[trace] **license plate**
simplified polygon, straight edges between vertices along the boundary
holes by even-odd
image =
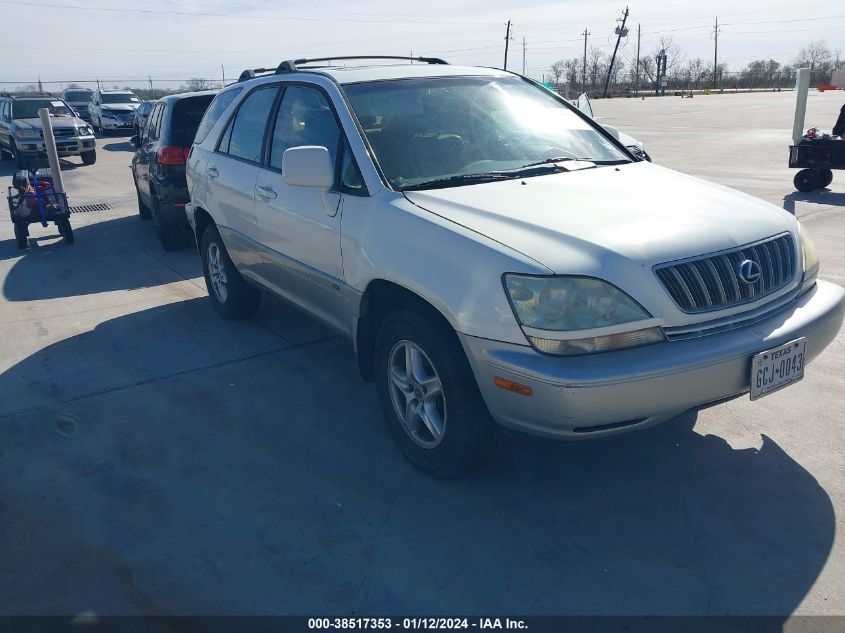
[[[802,379],[804,375],[804,367],[806,339],[801,338],[772,349],[758,353],[752,359],[750,382],[751,384],[750,399],[755,400],[788,386]]]

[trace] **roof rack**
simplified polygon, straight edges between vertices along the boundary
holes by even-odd
[[[246,81],[254,78],[262,74],[274,73],[276,69],[274,68],[258,68],[256,69],[246,69],[240,74],[238,78],[238,82]]]
[[[303,66],[315,62],[324,62],[373,59],[384,60],[397,60],[416,61],[429,64],[436,64],[445,65],[449,64],[444,60],[439,58],[431,57],[393,56],[370,55],[362,56],[341,56],[291,60],[283,61],[277,68],[275,73],[280,74],[297,71],[299,66]]]

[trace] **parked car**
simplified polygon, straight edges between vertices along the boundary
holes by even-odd
[[[643,160],[651,162],[651,158],[640,141],[633,137],[620,131],[615,127],[605,124],[601,124],[615,139],[621,143],[639,160]],[[594,116],[591,101],[586,93],[580,95],[576,103],[576,107],[593,120]]]
[[[845,289],[817,278],[819,259],[805,229],[791,214],[766,202],[635,158],[622,143],[563,99],[517,75],[500,70],[449,66],[440,60],[417,58],[414,64],[359,66],[343,57],[344,67],[326,66],[326,59],[285,61],[274,71],[249,71],[215,98],[200,125],[186,167],[191,203],[186,213],[196,235],[211,304],[224,319],[242,318],[255,313],[264,290],[283,298],[351,337],[362,376],[374,381],[384,418],[401,451],[418,467],[438,477],[455,477],[489,458],[496,444],[498,425],[554,438],[583,439],[642,429],[748,393],[753,401],[802,378],[805,366],[835,338],[845,316]]]
[[[87,88],[67,88],[62,93],[61,98],[74,109],[78,117],[86,121],[90,122],[90,115],[88,106],[92,99],[94,91]]]
[[[62,99],[43,94],[11,95],[0,95],[0,160],[15,160],[18,169],[24,169],[44,161],[45,147],[42,124],[38,111],[43,108],[48,108],[51,116],[51,123],[59,157],[80,156],[84,165],[90,165],[96,163],[96,142],[93,130],[87,123],[75,116],[71,107]]]
[[[98,89],[94,93],[88,107],[91,122],[95,130],[105,135],[111,132],[128,132],[134,130],[135,111],[140,105],[141,101],[132,91],[124,89],[104,90]]]
[[[217,91],[206,91],[167,96],[155,103],[149,117],[149,124],[144,127],[140,136],[134,136],[129,140],[136,150],[132,160],[132,170],[138,201],[139,212],[142,218],[151,218],[162,246],[169,252],[187,245],[190,237],[185,212],[189,197],[185,175],[185,162],[198,125]]]
[[[143,130],[150,112],[155,102],[155,101],[150,100],[146,101],[143,101],[135,111],[134,116],[134,134],[140,136]]]

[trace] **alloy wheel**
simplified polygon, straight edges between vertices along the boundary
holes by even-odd
[[[396,343],[390,353],[388,365],[388,385],[395,412],[408,436],[418,445],[427,449],[432,449],[439,445],[443,438],[447,419],[445,397],[441,380],[431,360],[419,346],[408,340],[403,340]]]
[[[209,277],[213,291],[217,299],[220,303],[225,304],[228,298],[228,280],[221,250],[215,242],[211,242],[208,247],[207,252],[207,264]]]

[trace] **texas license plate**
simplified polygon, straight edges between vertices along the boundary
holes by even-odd
[[[775,348],[759,353],[752,358],[750,400],[758,399],[801,380],[804,374],[806,338],[801,338]]]

